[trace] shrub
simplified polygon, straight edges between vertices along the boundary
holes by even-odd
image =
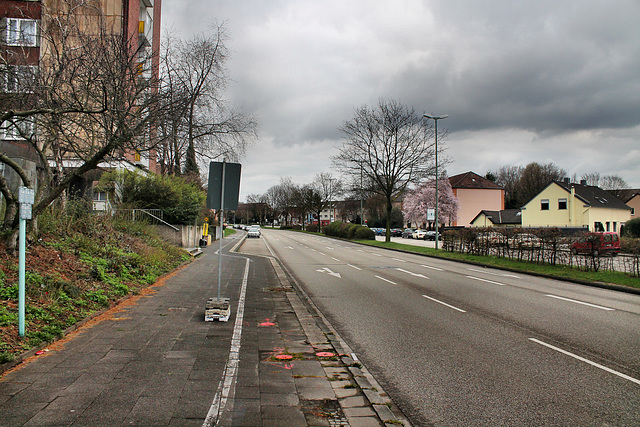
[[[637,218],[630,220],[625,223],[623,231],[623,235],[626,237],[640,238],[640,218]]]
[[[349,223],[344,223],[337,221],[325,226],[324,233],[328,236],[338,237],[348,239],[352,239],[375,240],[375,235],[373,231],[367,227]]]

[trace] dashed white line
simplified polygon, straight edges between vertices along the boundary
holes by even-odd
[[[473,276],[465,276],[468,278],[480,281],[498,285],[501,286],[506,286],[505,284],[493,281],[475,277]]]
[[[610,311],[614,311],[614,309],[612,308],[602,306],[584,302],[567,298],[549,294],[546,295],[548,297],[566,301],[587,306],[603,310]]]
[[[445,306],[463,313],[466,313],[466,311],[464,310],[451,305],[426,295],[421,295],[424,297],[430,300]]]
[[[391,258],[391,259],[399,262],[406,263],[407,261],[401,259],[395,258]]]
[[[350,264],[347,264],[348,266],[357,270],[361,271],[361,268],[358,267]]]
[[[443,271],[445,270],[440,268],[424,265],[419,265],[422,267],[435,270],[439,271]]]
[[[467,270],[471,271],[478,272],[485,274],[496,276],[506,277],[519,278],[518,276],[509,274],[488,272],[488,271],[476,269],[468,268]]]
[[[370,253],[375,256],[382,257],[382,255],[380,254],[374,253]]]
[[[640,385],[640,380],[634,378],[622,373],[592,361],[559,348],[534,338],[528,338],[532,341],[544,346],[576,359],[615,375],[637,384]]]
[[[336,257],[332,257],[330,258],[338,262],[341,262],[340,259],[334,258]]]
[[[381,277],[376,275],[375,277],[384,281],[390,283],[394,285],[396,285],[398,284],[394,282],[385,278]]]

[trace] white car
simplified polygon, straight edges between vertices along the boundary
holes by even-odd
[[[418,229],[414,231],[412,237],[414,239],[423,239],[424,241],[427,231],[422,229]]]
[[[247,237],[257,237],[259,238],[261,234],[260,227],[261,226],[254,225],[252,226],[250,226],[247,231]]]

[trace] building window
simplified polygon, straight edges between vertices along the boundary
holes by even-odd
[[[36,77],[37,67],[35,66],[21,65],[23,66],[15,66],[3,67],[1,71],[2,75],[2,90],[6,93],[28,93],[32,92]]]
[[[3,39],[6,44],[10,46],[26,46],[33,47],[38,46],[38,33],[37,20],[31,19],[7,18],[4,23],[3,27],[4,31],[4,35]]]
[[[547,199],[542,199],[541,202],[541,210],[549,210],[549,200]]]
[[[561,210],[566,210],[567,208],[567,199],[565,198],[561,198],[563,199],[558,199],[558,209]]]
[[[0,138],[7,140],[22,140],[33,137],[35,131],[35,127],[34,123],[28,120],[22,120],[18,121],[4,121],[0,127]]]
[[[634,216],[635,214],[635,208],[631,208],[631,216]]]
[[[605,230],[603,225],[602,222],[594,222],[594,232],[604,232]]]

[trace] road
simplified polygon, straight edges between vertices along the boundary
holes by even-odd
[[[640,425],[640,296],[392,251],[288,231],[263,230],[263,238],[310,297],[407,416],[416,425]]]

